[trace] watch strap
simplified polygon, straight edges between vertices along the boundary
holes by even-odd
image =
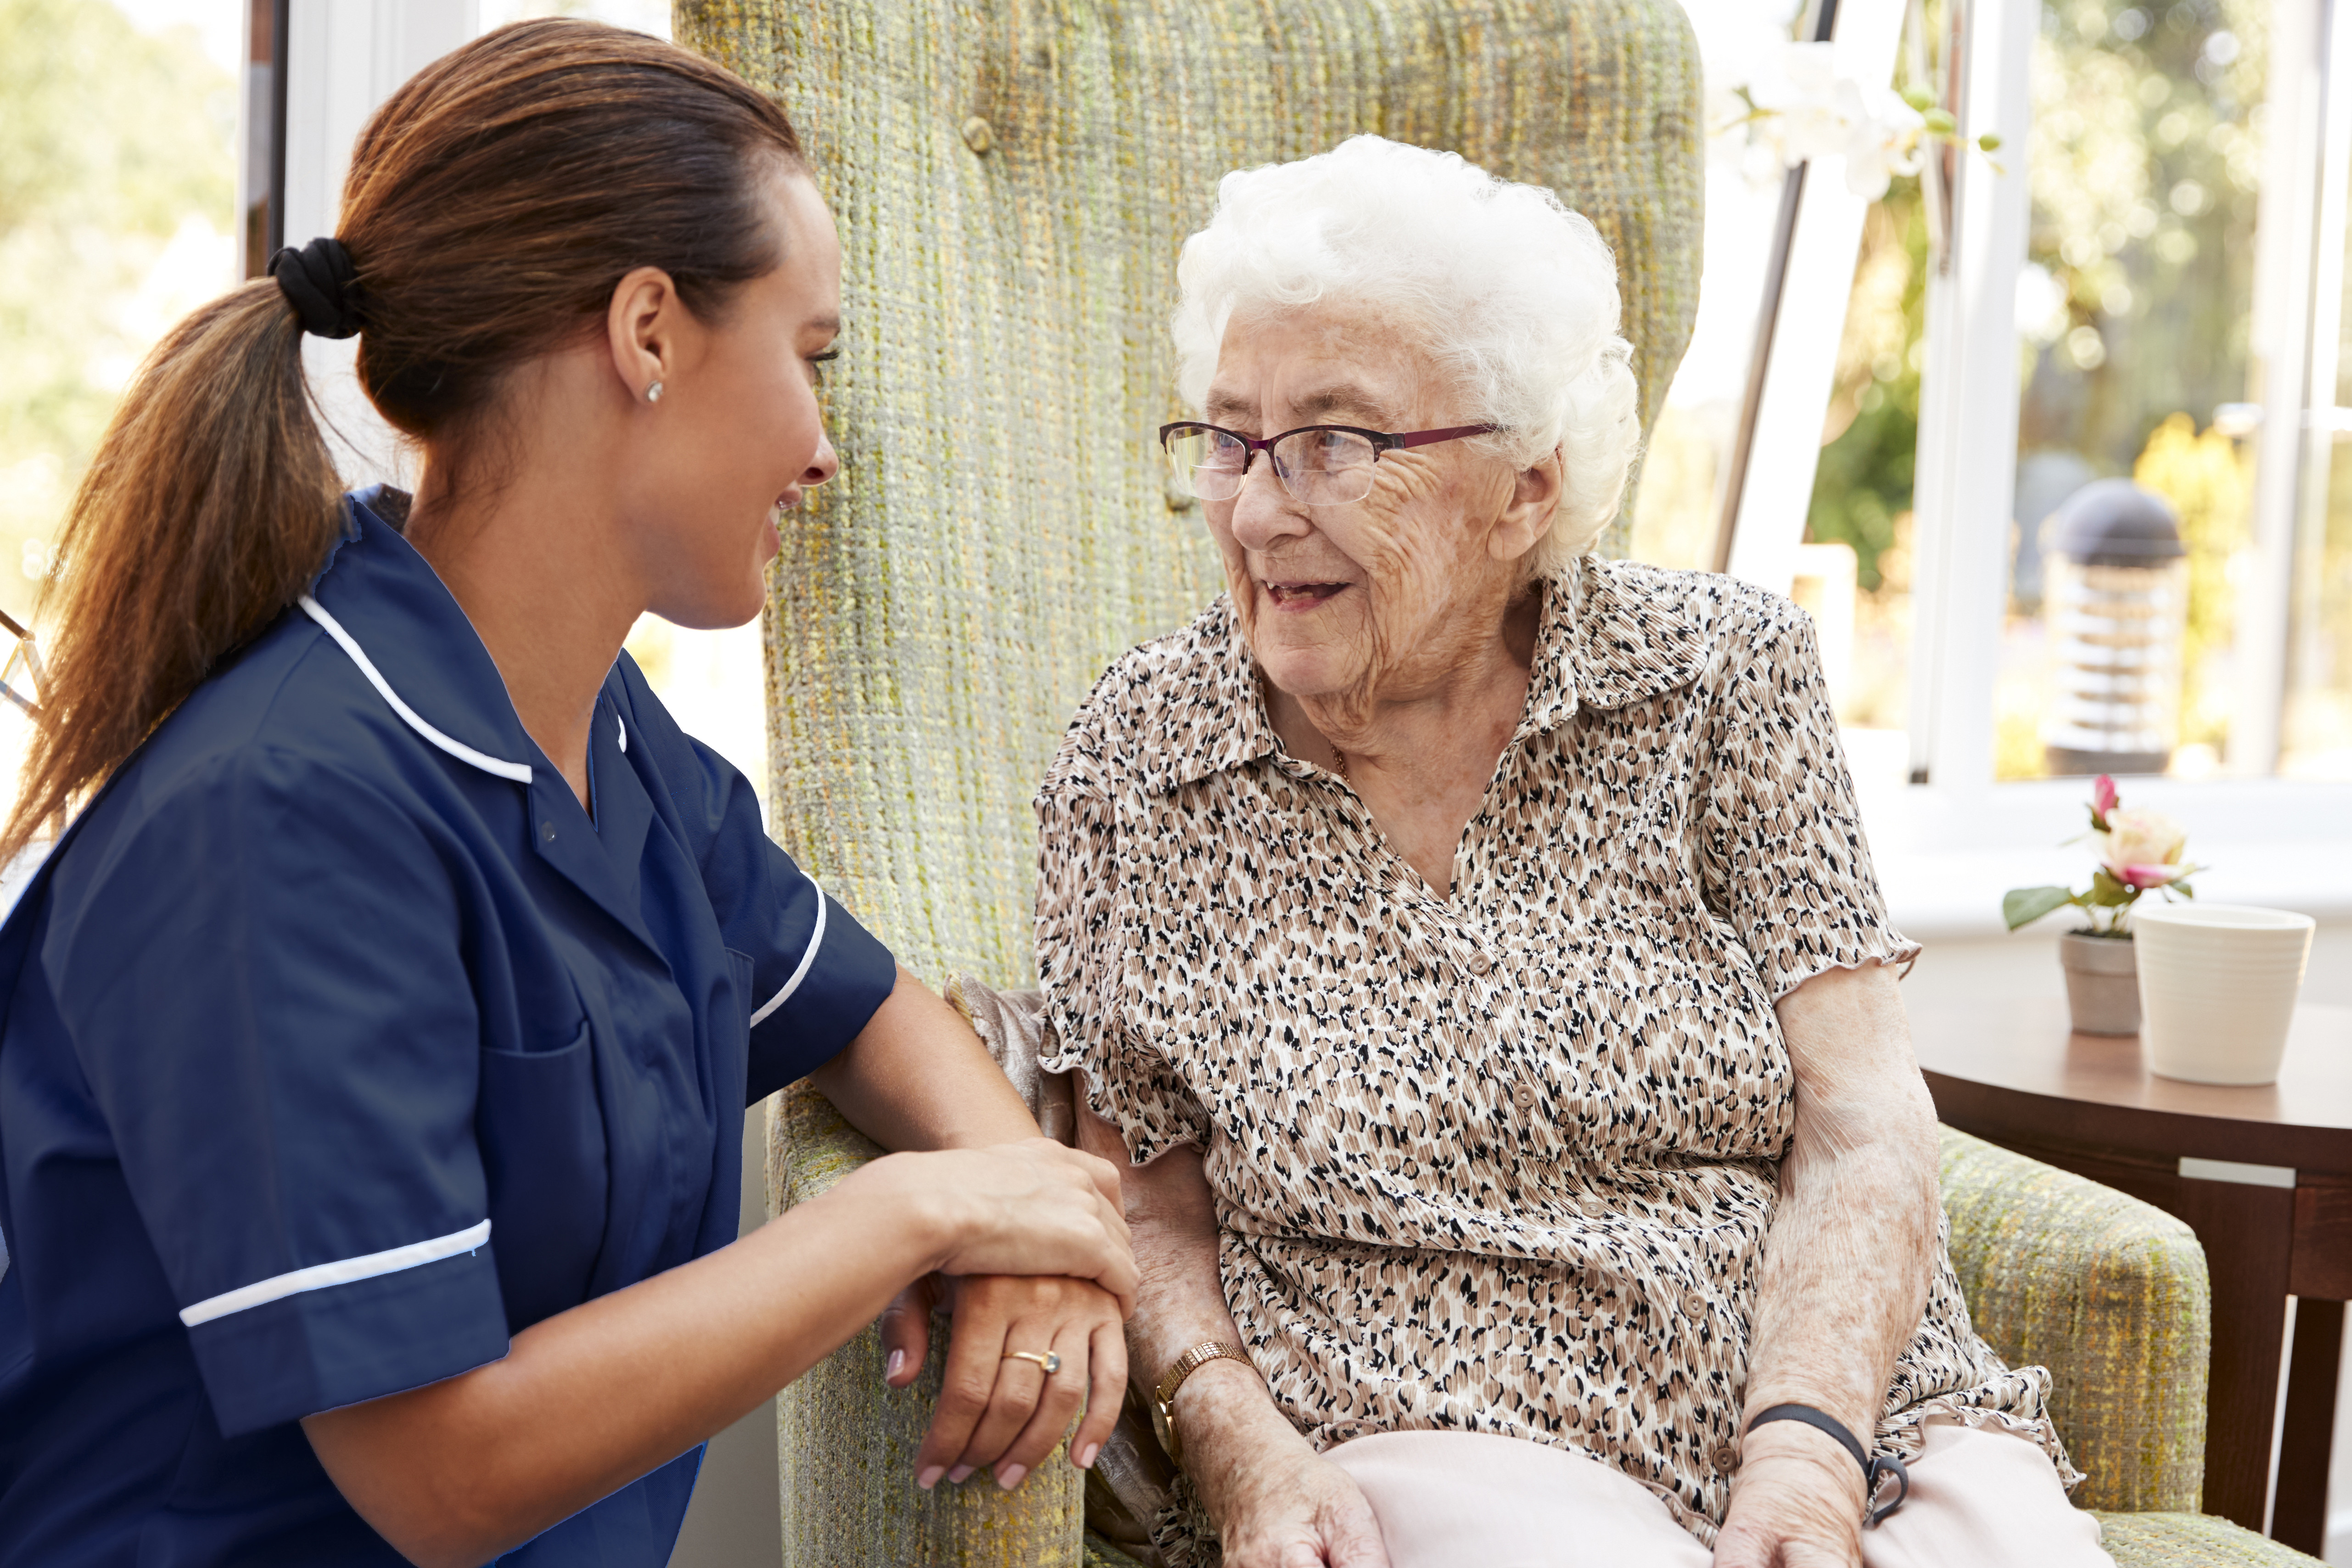
[[[1232,1359],[1255,1367],[1244,1350],[1229,1342],[1214,1341],[1197,1344],[1181,1352],[1163,1373],[1155,1388],[1153,1396],[1159,1434],[1171,1461],[1181,1467],[1181,1441],[1173,1427],[1171,1402],[1183,1384],[1197,1369],[1215,1360]]]
[[[1244,1350],[1226,1342],[1207,1342],[1190,1348],[1178,1356],[1163,1373],[1155,1389],[1155,1400],[1162,1405],[1170,1404],[1183,1383],[1199,1367],[1217,1359],[1231,1359],[1248,1363],[1249,1358]]]

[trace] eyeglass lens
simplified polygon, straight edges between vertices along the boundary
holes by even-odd
[[[1371,489],[1378,448],[1366,437],[1334,428],[1309,428],[1286,434],[1269,452],[1276,474],[1291,495],[1310,505],[1340,504],[1362,499]],[[1188,426],[1171,432],[1165,446],[1174,478],[1195,496],[1207,500],[1227,500],[1237,496],[1245,479],[1250,451],[1237,437],[1206,426]]]

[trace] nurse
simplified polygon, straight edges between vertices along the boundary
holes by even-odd
[[[838,245],[785,118],[734,77],[665,42],[587,24],[548,20],[497,31],[428,68],[383,106],[356,145],[337,240],[319,240],[184,321],[142,370],[93,465],[68,522],[44,725],[1,856],[79,809],[0,938],[0,1560],[23,1564],[513,1563],[658,1568],[671,1552],[704,1439],[766,1398],[892,1304],[893,1383],[913,1378],[935,1289],[954,1304],[950,1393],[908,1484],[993,1470],[1015,1486],[1086,1406],[1071,1451],[1084,1465],[1115,1418],[1134,1269],[1109,1166],[1045,1142],[968,1029],[764,837],[750,786],[673,722],[620,646],[640,613],[709,627],[753,617],[782,517],[835,470],[812,387],[838,329]],[[892,1154],[738,1241],[742,1108],[805,1075]],[[301,374],[301,335],[358,336],[361,382],[422,459],[418,489],[341,497]]]

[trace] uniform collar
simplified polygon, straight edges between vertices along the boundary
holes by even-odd
[[[1546,580],[1528,703],[1513,739],[1520,742],[1563,726],[1582,707],[1614,710],[1696,679],[1704,656],[1703,640],[1673,595],[1660,592],[1655,569],[1587,556]],[[1182,637],[1189,644],[1171,672],[1174,698],[1144,735],[1139,774],[1147,791],[1163,795],[1204,777],[1284,752],[1265,709],[1259,672],[1228,595],[1221,595]]]
[[[538,858],[587,895],[657,956],[662,952],[645,924],[638,887],[639,863],[654,814],[649,795],[635,774],[610,676],[591,731],[592,774],[596,784],[598,818],[593,825],[567,784],[523,728],[500,674],[474,626],[436,572],[388,518],[405,521],[409,497],[381,485],[345,498],[345,531],[300,607],[352,659],[404,724],[431,744],[483,773],[527,786],[530,846]]]
[[[343,498],[344,530],[301,607],[349,655],[408,726],[436,746],[484,772],[527,784],[548,766],[517,716],[501,675],[472,625],[439,576],[386,516],[404,523],[409,497],[386,486],[375,486]]]

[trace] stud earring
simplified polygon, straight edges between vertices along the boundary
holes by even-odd
[[[649,404],[658,403],[663,394],[664,386],[661,382],[657,381],[649,385],[645,395]]]

